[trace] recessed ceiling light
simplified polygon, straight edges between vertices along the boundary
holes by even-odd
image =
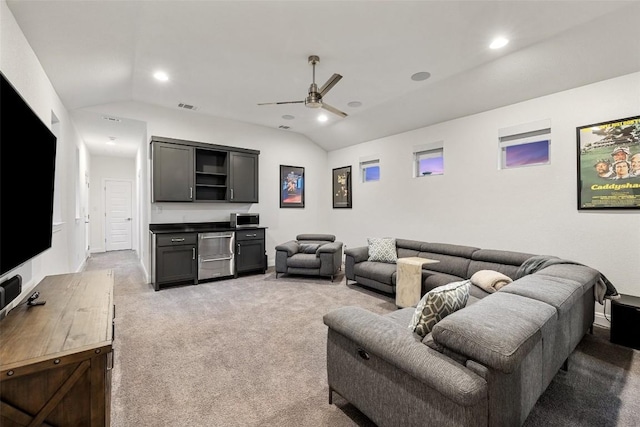
[[[489,47],[492,49],[497,49],[501,48],[505,46],[509,43],[509,40],[503,37],[499,37],[495,39],[494,39],[490,45]]]
[[[324,114],[322,114],[318,116],[318,121],[322,122],[326,122],[328,120],[328,116]]]
[[[411,79],[415,81],[422,81],[427,79],[432,75],[428,72],[417,72],[411,76]]]
[[[295,117],[292,115],[290,115],[286,114],[288,115],[283,115],[282,118],[286,120],[293,120]]]
[[[358,101],[352,101],[347,104],[350,107],[356,108],[362,106],[362,102]]]
[[[169,79],[169,77],[167,73],[163,71],[156,71],[153,76],[158,80],[161,81],[168,81]]]

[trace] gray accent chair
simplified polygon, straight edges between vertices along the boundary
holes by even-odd
[[[342,255],[343,243],[335,240],[335,236],[327,234],[301,234],[296,236],[296,240],[292,240],[276,246],[276,255],[275,264],[276,278],[281,274],[292,274],[322,276],[330,277],[332,282],[337,272],[341,270],[342,264]]]

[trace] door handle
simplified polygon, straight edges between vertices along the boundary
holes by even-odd
[[[234,191],[232,188],[230,191],[230,199],[233,200],[234,196]]]
[[[195,260],[195,248],[192,248],[192,259]]]
[[[237,246],[237,252],[239,256],[241,252],[241,246],[239,243]]]

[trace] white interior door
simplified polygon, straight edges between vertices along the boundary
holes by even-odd
[[[116,180],[106,180],[105,185],[105,201],[106,231],[105,235],[106,251],[121,250],[132,249],[132,185],[130,181]]]

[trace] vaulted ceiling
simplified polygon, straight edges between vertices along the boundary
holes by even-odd
[[[599,81],[640,70],[640,1],[125,1],[10,1],[6,2],[66,107],[73,113],[90,151],[102,155],[113,128],[100,115],[82,110],[90,106],[132,100],[178,109],[180,103],[195,107],[193,114],[206,114],[274,128],[287,125],[287,131],[303,134],[328,151]],[[320,88],[335,72],[344,77],[325,94],[323,101],[348,114],[345,119],[323,109],[307,108],[304,104],[256,105],[267,102],[304,100],[312,80],[312,66],[307,62],[311,54],[319,57],[314,80]],[[499,35],[511,40],[503,49],[490,50],[489,43]],[[169,80],[161,83],[152,77],[158,69],[167,72]],[[431,74],[427,80],[412,80],[411,76],[422,71]],[[125,121],[122,126],[137,129],[138,123]],[[329,119],[322,123],[316,119],[322,111]]]

